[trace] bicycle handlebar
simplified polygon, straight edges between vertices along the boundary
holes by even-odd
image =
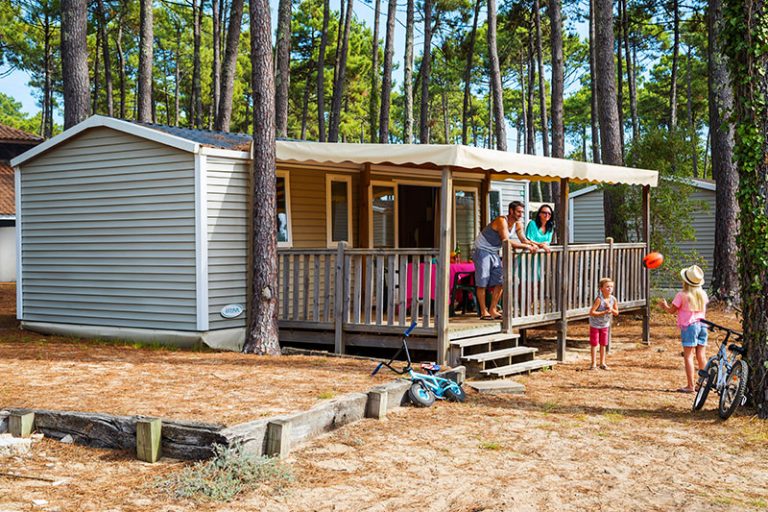
[[[724,331],[735,336],[737,341],[741,341],[744,335],[740,332],[721,325],[715,323],[705,319],[701,319],[701,323],[707,325],[709,330],[713,331],[717,329],[718,330]]]
[[[405,330],[404,337],[409,337],[410,335],[416,327],[417,326],[417,322],[415,320],[406,331]]]

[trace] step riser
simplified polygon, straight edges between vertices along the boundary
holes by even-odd
[[[481,371],[535,360],[535,352],[528,353],[510,356],[504,356],[497,359],[488,360],[480,362],[476,361],[463,360],[462,363],[467,369],[467,376],[485,376]]]
[[[497,350],[501,350],[509,348],[513,348],[518,346],[518,338],[508,340],[496,341],[489,344],[474,345],[465,347],[462,350],[462,356],[466,356],[488,352]]]

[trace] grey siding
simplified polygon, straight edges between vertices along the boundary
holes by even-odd
[[[602,190],[598,189],[574,198],[571,203],[572,215],[572,242],[585,244],[590,243],[601,243],[605,242],[605,236],[603,206],[603,194]]]
[[[715,218],[715,192],[708,190],[699,188],[695,188],[690,196],[690,200],[696,202],[696,209],[692,216],[692,223],[695,231],[694,240],[681,242],[677,245],[684,253],[691,254],[695,251],[699,257],[703,258],[705,265],[704,269],[706,281],[710,282],[713,265]],[[692,260],[689,264],[693,264]]]
[[[192,154],[106,128],[95,128],[67,141],[23,165],[21,171],[23,319],[27,321],[162,329],[195,330],[195,249],[194,162]]]
[[[501,194],[501,209],[503,215],[506,211],[509,203],[515,200],[520,201],[524,203],[527,211],[527,193],[528,182],[509,179],[510,180],[496,181],[492,181],[491,190],[498,190]]]
[[[229,304],[241,304],[246,306],[247,214],[246,208],[248,189],[248,161],[208,156],[206,161],[208,216],[208,268],[209,330],[239,327],[245,327],[245,313],[235,319],[227,319],[219,315],[222,307]]]

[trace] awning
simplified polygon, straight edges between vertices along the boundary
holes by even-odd
[[[284,163],[339,164],[370,164],[404,166],[428,169],[440,169],[444,167],[462,171],[490,171],[491,173],[534,180],[555,180],[567,178],[574,182],[602,183],[657,186],[658,171],[590,163],[571,160],[521,154],[460,145],[378,144],[324,143],[298,141],[277,141],[277,160]]]

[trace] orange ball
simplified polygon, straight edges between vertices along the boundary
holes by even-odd
[[[658,252],[651,252],[644,256],[642,261],[644,266],[649,269],[655,269],[661,266],[664,262],[664,258],[662,254]]]

